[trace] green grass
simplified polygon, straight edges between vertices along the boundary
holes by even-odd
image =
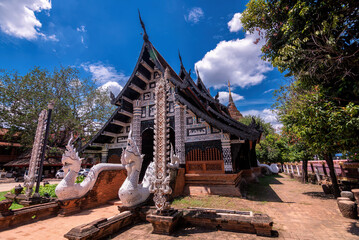
[[[20,204],[18,204],[14,202],[13,202],[9,209],[13,210],[21,208],[25,207],[24,206]],[[5,196],[4,195],[8,192],[10,191],[3,191],[5,192],[0,192],[0,201],[5,200],[6,200]]]
[[[0,201],[7,199],[3,196],[9,191],[3,191],[5,192],[0,192]]]
[[[236,197],[229,197],[213,195],[208,195],[210,196],[205,196],[201,197],[197,196],[189,196],[181,197],[174,199],[171,205],[172,207],[179,208],[183,208],[183,209],[191,207],[211,208],[220,209],[226,209],[242,211],[253,211],[253,210],[243,206],[240,206],[244,203],[241,204],[241,199]]]
[[[23,208],[24,206],[20,204],[13,202],[9,209],[13,210]]]
[[[40,185],[39,192],[40,196],[44,196],[46,192],[47,193],[48,193],[50,197],[54,197],[55,198],[57,197],[55,193],[55,189],[57,185],[58,184],[47,184],[49,185],[41,186]],[[14,201],[10,207],[11,210],[19,209],[24,207],[24,206],[15,202]],[[3,191],[5,192],[0,192],[0,201],[7,199],[3,196],[9,191]],[[11,193],[14,193],[14,188],[10,190]],[[25,187],[22,192],[23,195],[25,192]]]
[[[57,197],[55,193],[55,189],[57,185],[58,184],[48,184],[44,186],[40,186],[39,191],[40,196],[44,196],[45,193],[48,193],[50,197],[58,198]]]

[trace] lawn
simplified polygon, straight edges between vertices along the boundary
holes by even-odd
[[[56,197],[55,190],[57,184],[47,184],[49,185],[41,186],[40,185],[39,192],[41,196],[43,196],[47,193],[50,197]],[[24,206],[15,202],[13,202],[10,208],[10,209],[14,210],[16,209],[23,208]],[[5,192],[0,192],[0,201],[7,199],[3,196],[10,191],[3,191]],[[10,192],[14,193],[14,189],[13,188]],[[25,193],[25,189],[21,192],[24,193]]]
[[[242,211],[252,211],[256,213],[260,213],[260,212],[248,206],[248,200],[251,201],[257,202],[260,204],[266,204],[269,202],[281,202],[281,200],[272,189],[271,185],[276,184],[282,184],[276,179],[282,177],[279,175],[272,175],[260,177],[258,183],[252,183],[248,185],[247,200],[245,200],[239,197],[230,197],[213,195],[205,196],[189,196],[181,197],[174,199],[171,205],[176,208],[203,207],[204,208],[229,209],[233,210]],[[253,207],[253,203],[249,205]]]
[[[171,206],[175,208],[183,208],[183,209],[191,207],[211,208],[220,209],[226,209],[242,211],[253,211],[253,209],[251,209],[244,205],[242,199],[237,197],[230,197],[214,195],[210,195],[208,196],[188,196],[177,198],[172,202]]]

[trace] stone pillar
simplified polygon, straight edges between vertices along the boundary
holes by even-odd
[[[107,163],[108,153],[108,144],[106,144],[102,147],[101,154],[101,163]]]
[[[224,164],[224,169],[226,173],[232,173],[233,171],[232,163],[231,150],[230,139],[230,135],[228,134],[222,134],[221,139],[222,149]]]
[[[140,153],[142,149],[141,126],[141,101],[139,100],[135,100],[133,103],[133,110],[132,129],[132,138],[135,142],[139,150]]]
[[[177,102],[176,101],[174,110],[175,112],[175,151],[176,155],[178,155],[180,161],[179,163],[183,166],[185,163],[185,111],[184,106],[183,106]]]

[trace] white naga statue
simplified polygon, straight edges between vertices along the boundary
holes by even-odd
[[[78,154],[71,144],[72,138],[72,135],[66,147],[66,150],[62,157],[63,168],[65,175],[64,179],[59,183],[55,190],[55,192],[59,200],[66,200],[79,198],[83,196],[92,189],[95,183],[100,172],[107,170],[118,170],[126,168],[121,164],[115,164],[101,163],[93,166],[89,172],[87,177],[80,183],[75,183],[78,173],[81,168],[82,159],[78,156]]]
[[[277,165],[277,164],[272,163],[270,166],[266,164],[262,164],[258,162],[260,161],[257,160],[257,163],[259,167],[265,167],[267,171],[267,173],[271,173],[278,174],[279,170],[278,166]]]
[[[135,141],[132,140],[132,126],[127,141],[127,148],[122,152],[121,161],[127,171],[128,177],[127,177],[119,190],[118,194],[123,206],[132,207],[142,203],[146,201],[150,195],[150,183],[155,180],[155,163],[151,162],[146,170],[142,183],[138,185],[139,176],[141,169],[144,155],[141,155]],[[179,161],[178,157],[173,152],[173,148],[171,144],[171,154],[170,152],[171,160],[170,167],[175,168],[179,166]]]
[[[149,190],[150,180],[154,173],[154,164],[155,163],[151,162],[146,170],[145,175],[141,184],[139,184],[139,175],[141,171],[143,159],[144,155],[140,154],[138,147],[134,140],[132,138],[132,127],[131,125],[130,130],[128,137],[126,149],[122,151],[121,162],[125,167],[127,171],[127,177],[119,190],[118,194],[123,206],[130,207],[140,204],[147,200],[150,194]]]
[[[144,178],[141,184],[138,183],[144,155],[141,155],[135,142],[132,138],[132,126],[127,141],[127,147],[122,152],[121,160],[122,164],[117,164],[101,163],[92,167],[87,177],[80,183],[75,183],[76,178],[81,167],[82,160],[74,148],[71,144],[72,136],[67,145],[66,150],[62,158],[63,169],[65,173],[65,177],[58,185],[55,190],[55,192],[59,200],[66,200],[79,198],[83,196],[92,189],[101,171],[108,170],[114,170],[127,169],[127,177],[118,192],[119,197],[122,202],[123,206],[130,207],[140,204],[147,200],[150,194],[149,189],[150,183],[154,175],[154,164],[152,161],[146,170]],[[178,157],[172,153],[173,151],[171,147],[171,163],[168,164],[173,168],[178,167]]]

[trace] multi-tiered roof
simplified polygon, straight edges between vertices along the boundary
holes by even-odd
[[[184,67],[180,56],[181,69],[178,75],[156,49],[149,40],[146,30],[142,21],[141,22],[144,32],[144,42],[138,59],[135,68],[126,84],[117,96],[112,96],[112,103],[118,107],[100,130],[82,149],[83,150],[94,143],[110,143],[122,130],[126,126],[131,122],[133,113],[133,103],[146,91],[146,87],[151,78],[151,74],[155,71],[160,71],[163,75],[166,68],[170,70],[170,82],[175,86],[175,100],[186,106],[191,111],[210,125],[225,132],[229,133],[235,137],[244,140],[255,140],[259,139],[261,131],[259,126],[253,122],[252,124],[248,126],[239,122],[231,117],[228,108],[219,102],[217,98],[213,98],[208,90],[205,86],[197,70],[197,79],[196,84]]]

